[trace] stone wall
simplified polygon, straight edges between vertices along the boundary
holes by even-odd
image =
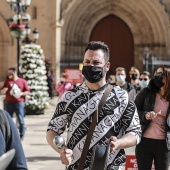
[[[29,23],[33,32],[34,27],[35,28],[39,29],[40,36],[37,42],[36,43],[42,46],[42,48],[44,51],[45,57],[52,60],[53,65],[53,69],[55,69],[56,51],[56,0],[32,0],[31,6],[27,8],[27,12],[31,15],[32,20]],[[6,19],[14,15],[15,13],[10,9],[10,5],[5,1],[4,0],[0,0],[0,32],[0,52],[1,50],[0,57],[0,81],[2,81],[6,78],[7,69],[12,66],[13,67],[17,67],[17,40],[11,36],[9,29],[9,27],[6,21]],[[31,32],[29,38],[33,40],[33,36]]]
[[[129,27],[134,37],[134,57],[135,65],[142,69],[142,62],[145,48],[148,47],[151,53],[155,53],[161,56],[166,56],[170,46],[170,32],[169,14],[165,9],[165,7],[169,7],[169,0],[163,0],[161,4],[159,0],[140,0],[137,4],[135,0],[84,0],[32,0],[32,4],[28,8],[28,12],[33,17],[30,23],[32,30],[36,27],[40,33],[40,39],[36,42],[42,46],[46,58],[52,60],[52,68],[56,77],[57,82],[60,74],[60,60],[68,54],[69,54],[69,58],[76,58],[78,60],[82,55],[85,45],[89,40],[89,37],[92,30],[96,23],[109,14],[113,14],[121,18]],[[10,9],[10,7],[5,0],[0,0],[0,51],[0,81],[2,82],[6,76],[6,72],[8,67],[17,65],[17,59],[16,40],[10,34],[9,28],[5,20],[14,14]],[[32,40],[32,35],[29,36]]]

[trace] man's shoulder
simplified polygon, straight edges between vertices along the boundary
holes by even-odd
[[[130,94],[135,93],[138,91],[135,89],[131,89],[128,93]]]
[[[122,93],[121,92],[123,93],[127,91],[123,89],[119,86],[117,85],[114,85],[113,88],[114,91]]]
[[[26,80],[26,79],[19,77],[17,81],[14,83],[18,84],[16,83],[28,84]]]
[[[116,94],[115,95],[118,97],[116,98],[123,98],[126,99],[124,98],[128,99],[128,92],[120,87],[121,86],[114,86],[112,92]]]
[[[7,79],[3,82],[6,83],[13,82],[13,80],[9,79]]]
[[[73,87],[73,88],[64,92],[64,94],[63,94],[61,99],[64,100],[67,98],[67,102],[68,102],[79,96],[83,95],[88,93],[88,89],[84,82],[83,83],[77,86],[78,87]]]
[[[22,77],[19,77],[18,80],[21,81],[25,81],[27,80]]]

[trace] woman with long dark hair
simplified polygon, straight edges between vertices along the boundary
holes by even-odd
[[[170,104],[169,106],[170,100],[170,66],[162,65],[157,68],[153,79],[150,80],[149,86],[143,89],[136,97],[135,102],[138,112],[142,129],[142,136],[141,141],[136,147],[136,155],[138,167],[138,170],[151,170],[153,160],[154,161],[155,169],[158,170],[168,170],[170,159]]]

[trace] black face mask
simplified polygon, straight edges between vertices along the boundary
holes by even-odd
[[[132,74],[131,78],[132,80],[136,80],[137,78],[137,74]]]
[[[106,74],[106,70],[105,72],[104,67],[89,66],[83,66],[82,73],[87,80],[91,83],[95,83],[100,81],[104,76]]]
[[[163,74],[162,73],[160,74],[156,74],[154,77],[154,83],[156,87],[160,88],[164,85],[163,80]]]

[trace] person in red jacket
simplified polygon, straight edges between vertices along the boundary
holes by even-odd
[[[9,68],[8,70],[8,74],[7,78],[4,83],[1,89],[1,93],[4,94],[6,94],[5,101],[5,109],[13,118],[13,114],[15,111],[19,125],[20,138],[23,139],[25,133],[24,112],[24,100],[25,96],[29,94],[30,90],[27,83],[25,79],[18,77],[16,68]]]

